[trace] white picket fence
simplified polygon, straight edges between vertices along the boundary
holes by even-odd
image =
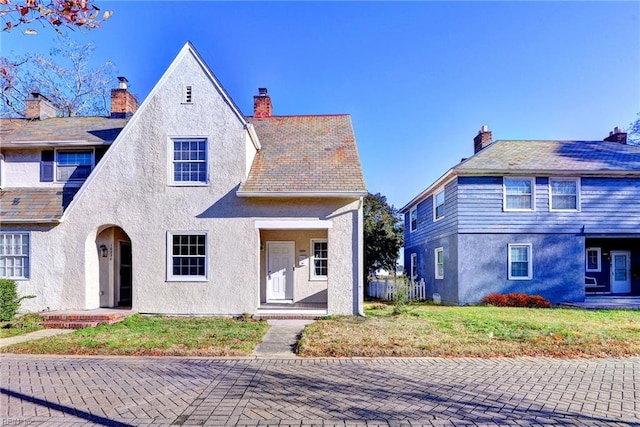
[[[388,277],[383,280],[373,280],[369,281],[367,289],[367,296],[384,300],[391,301],[395,299],[395,293],[401,286],[407,286],[407,296],[409,300],[414,301],[426,300],[426,288],[424,279],[421,279],[417,282],[411,282],[405,285],[404,283],[394,283],[393,279],[390,280]]]

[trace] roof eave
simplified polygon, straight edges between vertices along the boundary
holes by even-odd
[[[447,183],[457,175],[456,171],[453,167],[452,169],[450,169],[432,184],[416,196],[412,200],[399,210],[400,213],[404,213],[408,212],[411,207],[416,204],[419,203],[425,199],[436,189]]]
[[[76,140],[65,140],[61,141],[2,141],[2,148],[32,148],[45,147],[68,146],[92,146],[111,145],[113,141],[98,141]]]
[[[542,170],[538,169],[456,169],[456,174],[460,176],[468,175],[473,176],[520,176],[524,175],[543,176],[640,176],[640,170],[579,170],[557,169]]]
[[[238,197],[251,198],[359,198],[367,195],[367,191],[338,191],[316,192],[306,192],[284,191],[237,191],[236,194]]]
[[[58,218],[38,219],[6,219],[2,218],[0,222],[4,223],[23,224],[35,224],[56,223],[60,223],[63,221],[62,220]]]

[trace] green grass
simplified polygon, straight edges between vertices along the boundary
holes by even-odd
[[[0,322],[0,338],[7,338],[22,335],[42,329],[41,323],[43,319],[38,314],[32,313],[28,313],[18,317],[14,320],[7,322]]]
[[[189,317],[143,316],[138,314],[127,318],[121,323],[82,329],[69,334],[18,344],[3,348],[2,352],[40,354],[126,355],[165,356],[237,356],[249,354],[262,339],[268,328],[267,322],[248,319],[234,319],[215,317]]]
[[[529,356],[562,357],[623,357],[640,355],[640,312],[628,310],[607,310],[504,308],[484,306],[466,307],[450,307],[425,304],[408,304],[402,314],[393,314],[393,304],[365,303],[366,318],[340,317],[319,321],[306,327],[297,350],[301,356],[331,357],[380,356],[425,357],[506,357]]]

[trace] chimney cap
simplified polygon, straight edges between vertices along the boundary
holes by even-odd
[[[35,91],[30,92],[30,93],[33,99],[43,99],[47,101],[51,101],[48,98],[39,92]]]
[[[266,96],[268,91],[267,88],[263,87],[259,88],[258,87],[259,95],[262,96]]]
[[[480,129],[479,133],[484,133],[489,131],[489,129],[487,125],[482,125],[481,129]]]
[[[119,81],[119,89],[127,89],[128,85],[127,86],[128,80],[127,78],[123,76],[118,76],[120,77],[117,77]]]

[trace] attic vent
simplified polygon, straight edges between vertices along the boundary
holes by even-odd
[[[192,85],[186,85],[185,84],[184,89],[183,103],[192,103]]]

